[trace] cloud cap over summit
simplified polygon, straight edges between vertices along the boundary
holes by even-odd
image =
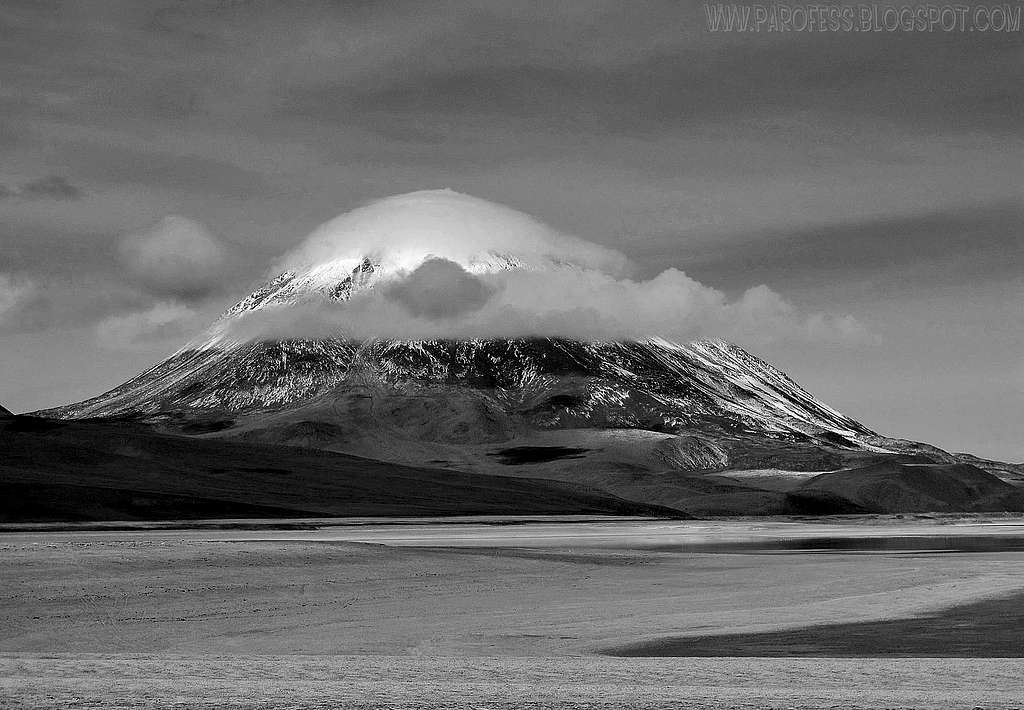
[[[437,339],[534,337],[565,337],[580,340],[616,340],[657,336],[681,341],[718,337],[756,344],[782,339],[860,342],[871,339],[862,325],[848,315],[804,313],[766,285],[753,285],[734,298],[672,267],[644,281],[629,278],[630,264],[626,256],[576,236],[564,234],[513,208],[448,190],[429,190],[386,198],[348,212],[315,229],[302,244],[278,262],[286,274],[295,273],[298,290],[269,308],[240,309],[241,321],[233,331],[248,338],[345,336],[350,338]],[[372,278],[352,290],[349,298],[340,302],[314,296],[332,293],[367,263],[373,268]]]
[[[315,229],[298,248],[288,253],[279,264],[284,269],[301,269],[341,260],[353,260],[367,257],[391,262],[389,266],[413,268],[430,256],[437,256],[466,265],[482,254],[508,255],[539,263],[568,262],[582,267],[617,272],[626,266],[627,258],[619,252],[560,232],[527,214],[500,204],[446,189],[418,191],[384,198],[347,212]]]

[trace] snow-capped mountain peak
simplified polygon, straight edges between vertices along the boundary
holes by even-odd
[[[624,428],[683,434],[696,430],[798,440],[828,435],[839,446],[865,446],[874,433],[818,401],[781,372],[739,348],[720,341],[702,341],[684,345],[657,338],[479,337],[347,337],[337,328],[285,338],[280,331],[246,330],[247,316],[270,310],[278,322],[308,304],[338,304],[347,309],[359,295],[410,278],[433,258],[457,264],[439,279],[522,271],[550,273],[555,285],[566,275],[607,275],[623,264],[621,254],[559,233],[520,212],[451,191],[425,191],[379,201],[326,223],[280,261],[274,275],[230,308],[205,332],[170,357],[118,387],[95,398],[47,412],[61,417],[136,416],[155,418],[226,417],[307,407],[332,398],[344,400],[354,391],[396,392],[405,407],[418,407],[417,402],[457,398],[472,410],[470,427],[496,416],[514,428]],[[594,279],[603,288],[615,288],[613,281]]]
[[[384,252],[353,258],[333,260],[312,266],[300,271],[290,269],[282,271],[225,311],[222,318],[232,318],[273,306],[292,306],[300,303],[322,301],[344,302],[362,291],[405,276],[430,259],[453,260],[429,251]],[[567,268],[568,264],[542,260],[528,260],[511,254],[485,252],[454,262],[470,274],[478,275],[516,269],[533,270]]]

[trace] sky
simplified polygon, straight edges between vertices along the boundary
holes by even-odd
[[[827,313],[856,322],[867,338],[779,337],[770,342],[738,342],[782,368],[818,397],[877,431],[1008,461],[1024,458],[1024,33],[710,33],[700,2],[348,2],[5,2],[0,19],[0,404],[18,412],[75,401],[114,386],[168,354],[260,282],[267,269],[323,222],[373,200],[417,190],[448,188],[503,205],[628,257],[639,282],[673,269],[735,301],[761,284],[803,314]]]

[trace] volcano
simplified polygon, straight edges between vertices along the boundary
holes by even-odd
[[[495,224],[492,205],[462,195],[437,191],[392,198],[324,225],[264,283],[233,305],[206,331],[171,356],[118,387],[89,400],[39,413],[52,419],[127,419],[169,434],[329,451],[387,462],[493,476],[541,478],[596,489],[631,501],[706,514],[883,511],[933,509],[939,497],[905,494],[889,507],[884,495],[851,495],[858,469],[870,470],[875,491],[888,470],[905,475],[904,465],[914,465],[915,489],[927,490],[929,476],[971,478],[960,500],[940,499],[948,509],[1024,509],[1020,468],[952,454],[928,445],[883,436],[821,402],[778,369],[733,344],[710,338],[682,344],[657,337],[581,338],[541,332],[459,337],[453,326],[468,299],[472,314],[509,275],[543,274],[552,282],[616,266],[616,254],[573,238],[548,239],[544,226],[503,207]],[[380,321],[421,308],[422,321],[439,322],[436,337],[393,337],[384,322],[378,333],[364,331],[377,315]],[[426,268],[435,274],[425,288],[407,289]],[[347,329],[349,313],[358,313],[362,328]],[[311,312],[319,318],[315,330],[307,324]],[[496,238],[494,232],[515,234],[514,240]]]
[[[579,339],[557,336],[429,338],[359,337],[347,331],[345,314],[381,292],[390,293],[431,265],[440,263],[442,284],[431,284],[425,298],[456,300],[460,296],[449,281],[513,273],[543,273],[553,282],[615,260],[600,249],[564,238],[545,239],[544,227],[513,211],[498,211],[498,227],[515,234],[518,244],[487,244],[487,228],[492,226],[494,205],[455,193],[428,191],[383,201],[366,215],[344,216],[315,232],[284,269],[231,307],[207,331],[168,358],[120,386],[93,399],[49,412],[61,417],[242,415],[322,405],[353,392],[375,390],[409,398],[427,393],[461,393],[511,434],[517,424],[542,429],[584,427],[645,429],[676,434],[704,427],[770,437],[806,438],[845,445],[866,444],[877,436],[865,427],[815,399],[783,373],[736,346],[717,339],[681,345],[661,338]],[[338,316],[338,326],[323,337],[271,337],[259,331],[260,323],[286,327],[311,309]],[[471,239],[455,239],[447,231],[467,231]],[[418,306],[422,291],[403,307]],[[341,231],[345,239],[325,237]],[[438,432],[442,440],[458,434]],[[466,438],[487,433],[466,431]],[[393,305],[377,299],[375,307]]]

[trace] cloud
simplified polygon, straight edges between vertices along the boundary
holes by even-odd
[[[740,284],[752,271],[771,281],[811,277],[834,284],[844,280],[873,280],[892,294],[898,290],[917,290],[940,282],[945,289],[956,283],[970,283],[1019,274],[1019,265],[1024,259],[1024,202],[1002,200],[893,217],[863,217],[805,229],[768,229],[750,233],[736,242],[719,242],[691,265],[691,271],[721,282]]]
[[[227,248],[201,225],[184,217],[173,215],[165,218],[150,229],[125,236],[119,246],[119,255],[122,263],[136,282],[153,294],[189,301],[201,298],[217,290],[221,285],[227,269],[228,255]]]
[[[196,324],[198,313],[184,304],[173,302],[160,302],[147,309],[108,317],[99,322],[94,329],[100,345],[108,349],[140,349],[165,341],[176,341],[188,333]]]
[[[617,272],[627,267],[627,258],[620,253],[573,236],[562,234],[531,216],[508,207],[447,189],[418,191],[386,198],[351,211],[325,223],[312,232],[297,249],[280,261],[281,269],[303,269],[327,263],[370,257],[389,268],[412,269],[431,256],[439,256],[470,266],[482,256],[514,257],[528,267],[555,263],[572,263],[581,267]]]
[[[84,327],[92,327],[101,320],[115,313],[123,313],[148,307],[154,302],[153,297],[107,273],[91,273],[85,269],[71,276],[34,271],[15,272],[5,275],[0,272],[0,341],[10,335],[67,332]]]
[[[766,285],[753,286],[734,299],[672,267],[645,281],[621,276],[627,265],[620,254],[563,234],[513,209],[449,191],[429,191],[388,198],[326,223],[281,264],[305,274],[343,274],[366,256],[382,266],[375,288],[358,291],[348,302],[314,301],[286,308],[266,308],[246,316],[230,327],[236,337],[327,337],[340,334],[357,339],[380,337],[414,339],[555,336],[583,339],[610,340],[660,336],[676,340],[721,337],[747,344],[762,344],[780,340],[860,342],[870,339],[865,327],[848,314],[804,313]]]
[[[30,200],[45,200],[72,201],[81,199],[84,193],[81,189],[72,183],[65,177],[57,175],[50,175],[23,183],[13,188],[0,184],[0,200],[18,197]]]
[[[263,175],[253,169],[241,167],[217,156],[206,154],[202,146],[194,146],[195,155],[160,149],[160,145],[146,139],[137,143],[115,144],[104,142],[77,142],[69,144],[63,151],[65,161],[74,166],[77,172],[98,183],[178,190],[191,194],[242,200],[273,193],[274,187]],[[220,149],[230,151],[230,139],[220,138]],[[243,153],[248,161],[254,159],[250,151]]]
[[[0,323],[4,322],[26,303],[34,298],[37,293],[37,284],[29,278],[23,276],[0,273]]]
[[[807,335],[811,340],[827,342],[864,343],[876,344],[881,342],[881,336],[872,332],[862,323],[851,315],[838,315],[819,313],[811,316],[806,320]]]
[[[481,308],[491,296],[491,290],[482,280],[468,273],[457,263],[441,258],[429,258],[408,276],[387,289],[385,296],[403,306],[411,315],[434,320],[461,316]]]
[[[51,175],[23,184],[20,189],[20,195],[27,198],[32,199],[75,200],[82,198],[82,190],[74,185],[65,177],[56,175]]]
[[[411,275],[362,293],[344,303],[308,303],[285,309],[264,309],[244,317],[231,331],[239,337],[326,337],[426,339],[451,338],[564,337],[585,340],[616,340],[658,336],[683,342],[716,336],[748,345],[763,345],[780,341],[821,342],[857,344],[873,340],[867,329],[852,316],[819,313],[805,314],[770,288],[757,285],[731,301],[723,292],[696,281],[677,269],[670,269],[647,281],[632,281],[593,271],[566,268],[543,272],[518,270],[474,275],[453,264],[460,271],[457,288],[424,291],[419,284],[409,286]],[[412,293],[425,293],[422,303],[407,297]]]

